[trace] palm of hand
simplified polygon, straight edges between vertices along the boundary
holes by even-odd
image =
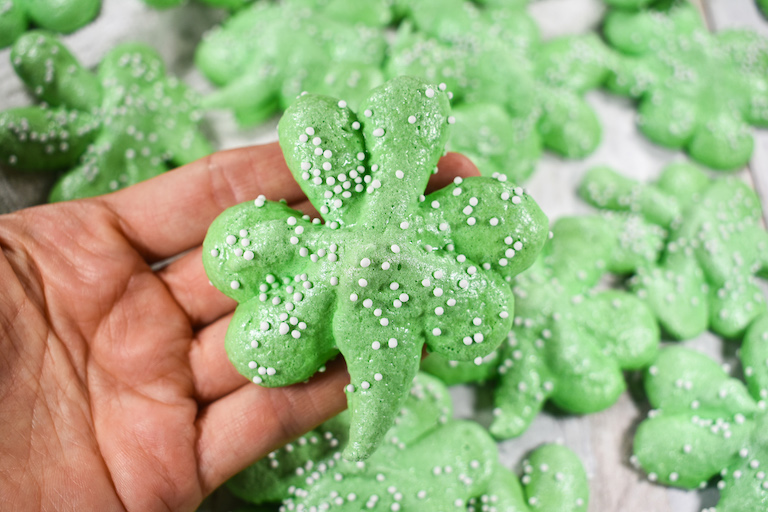
[[[301,193],[285,169],[279,149],[276,145],[220,154],[106,198],[46,206],[0,217],[0,280],[4,283],[0,311],[0,420],[2,459],[0,463],[0,508],[10,510],[117,510],[192,510],[208,493],[232,474],[287,440],[312,427],[343,407],[344,371],[331,371],[306,385],[271,391],[248,385],[229,364],[223,349],[223,336],[234,304],[209,286],[202,267],[199,247],[155,273],[149,264],[200,245],[209,222],[225,207],[261,193],[281,195],[300,208]]]
[[[209,285],[201,264],[200,244],[212,219],[225,208],[261,194],[283,198],[300,210],[308,204],[288,172],[277,144],[223,153],[106,197],[35,208],[0,217],[0,280],[4,284],[0,302],[0,441],[0,473],[0,510],[193,510],[208,493],[245,466],[344,408],[343,387],[348,378],[342,368],[332,368],[307,384],[269,390],[248,384],[228,362],[222,343],[235,304]],[[466,162],[450,156],[445,162],[454,173],[440,173],[446,181],[475,172]],[[189,252],[156,272],[151,264],[192,248]]]

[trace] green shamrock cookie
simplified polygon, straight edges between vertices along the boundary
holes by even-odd
[[[603,31],[610,44],[625,55],[616,64],[609,86],[614,92],[638,99],[638,126],[653,141],[666,147],[685,149],[694,160],[715,169],[732,170],[742,168],[750,159],[754,145],[749,126],[767,126],[768,110],[764,92],[768,86],[768,40],[748,31],[726,31],[713,36],[703,25],[699,12],[689,2],[661,0],[652,2],[648,9],[635,10],[619,9],[611,10],[605,18]],[[617,2],[623,5],[639,2]]]
[[[737,379],[729,378],[723,369],[705,355],[682,347],[665,348],[645,374],[645,387],[653,409],[646,420],[639,426],[635,437],[633,462],[641,467],[651,480],[668,485],[692,489],[706,486],[708,481],[719,476],[720,501],[715,510],[728,512],[765,510],[768,505],[768,480],[765,473],[768,462],[768,414],[766,410],[768,375],[768,314],[752,324],[747,335],[741,357],[749,388]]]
[[[365,462],[349,462],[340,457],[349,419],[346,412],[249,467],[228,482],[228,486],[236,495],[249,502],[258,504],[282,502],[281,511],[326,510],[330,511],[389,510],[454,510],[458,508],[471,512],[483,510],[490,504],[499,512],[565,512],[586,510],[588,497],[586,474],[578,458],[566,447],[548,444],[535,450],[523,464],[522,486],[516,475],[499,463],[497,448],[487,432],[472,422],[452,420],[452,404],[446,388],[440,381],[422,373],[418,373],[393,427],[387,434],[381,448]]]
[[[242,126],[257,124],[292,103],[300,93],[332,94],[342,98],[355,109],[369,90],[383,82],[381,67],[386,47],[383,28],[357,24],[337,15],[339,10],[349,10],[350,1],[313,2],[306,0],[293,0],[279,4],[259,3],[235,13],[224,24],[208,33],[197,49],[195,59],[198,67],[208,79],[221,88],[204,99],[204,107],[231,109]],[[379,2],[355,2],[354,12],[371,17],[380,15]]]
[[[766,310],[766,301],[754,277],[768,275],[768,235],[761,225],[760,203],[754,191],[746,184],[734,178],[709,179],[701,170],[691,164],[674,164],[664,169],[656,183],[645,185],[624,177],[607,168],[596,168],[587,173],[579,191],[582,197],[596,207],[641,214],[646,220],[669,230],[666,247],[658,261],[650,261],[640,265],[630,283],[635,293],[651,307],[665,331],[674,338],[685,339],[693,338],[709,327],[715,332],[729,338],[739,337],[753,320]]]
[[[390,427],[417,370],[423,346],[454,359],[469,360],[489,354],[508,333],[513,313],[513,297],[507,281],[533,263],[548,233],[546,216],[523,190],[505,182],[487,178],[457,179],[453,185],[426,196],[422,194],[448,139],[448,97],[435,86],[404,76],[374,89],[362,104],[360,118],[342,101],[307,93],[288,109],[279,124],[279,139],[289,168],[326,223],[262,198],[226,210],[212,225],[204,243],[204,265],[213,285],[240,303],[226,335],[228,356],[242,374],[266,386],[282,386],[305,380],[339,352],[344,355],[352,380],[347,389],[352,425],[346,456],[353,460],[369,457]]]
[[[539,259],[533,267],[516,278],[513,284],[516,306],[515,321],[508,341],[495,359],[470,363],[451,361],[439,355],[430,355],[424,362],[424,368],[451,383],[482,380],[498,374],[494,395],[495,411],[491,432],[498,438],[513,438],[523,433],[548,399],[564,410],[581,414],[599,411],[612,405],[625,387],[622,370],[643,368],[654,359],[659,341],[659,329],[651,310],[634,296],[623,291],[613,290],[597,292],[593,290],[603,275],[618,265],[623,270],[627,265],[625,254],[638,244],[630,244],[618,251],[627,241],[618,234],[632,228],[634,220],[585,217],[560,218],[553,226],[553,238],[545,246]],[[618,252],[621,259],[612,259]]]
[[[400,27],[387,66],[388,76],[409,74],[444,84],[454,97],[456,125],[450,147],[469,155],[485,175],[504,174],[514,181],[524,180],[532,173],[543,147],[570,158],[581,158],[591,153],[600,141],[601,129],[596,115],[582,97],[586,92],[604,84],[612,67],[613,53],[594,35],[561,38],[539,45],[536,26],[529,27],[530,19],[523,9],[497,6],[484,9],[456,0],[424,14],[414,8],[413,25],[407,23]]]
[[[56,32],[69,33],[81,28],[95,18],[101,8],[101,0],[0,0],[0,48],[9,46],[28,29],[29,25]]]
[[[66,170],[49,195],[52,202],[104,194],[155,176],[171,168],[197,159],[211,152],[210,145],[198,129],[200,114],[197,108],[198,99],[192,90],[174,78],[166,76],[163,62],[154,50],[141,44],[123,44],[108,52],[95,74],[83,68],[66,48],[53,35],[36,30],[19,37],[12,50],[11,57],[16,72],[42,104],[38,107],[23,107],[0,112],[0,162],[25,171]]]

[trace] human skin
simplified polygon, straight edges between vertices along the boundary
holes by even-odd
[[[327,371],[304,384],[268,389],[251,384],[234,369],[224,351],[224,335],[236,303],[210,286],[202,265],[200,245],[211,222],[224,209],[262,194],[272,200],[284,198],[291,207],[316,215],[288,171],[277,143],[218,153],[151,180],[105,196],[26,209],[0,217],[0,454],[0,510],[135,510],[139,511],[194,510],[205,496],[241,469],[345,408],[344,388],[349,379],[341,361],[330,364]],[[449,154],[440,161],[440,172],[432,177],[430,190],[450,183],[454,177],[478,175],[476,168],[461,155]],[[166,266],[154,264],[183,253]]]

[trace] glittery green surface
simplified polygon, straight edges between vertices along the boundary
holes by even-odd
[[[11,58],[17,73],[40,103],[40,107],[22,107],[0,112],[0,161],[22,171],[65,171],[50,193],[51,202],[94,196],[113,191],[152,177],[178,165],[190,162],[211,152],[210,145],[198,129],[200,114],[197,108],[198,98],[188,87],[166,74],[163,62],[154,50],[144,45],[129,43],[118,46],[106,55],[95,74],[83,68],[56,37],[46,32],[34,31],[20,37],[12,49]]]
[[[373,26],[357,23],[335,13],[348,7],[348,2],[337,1],[319,2],[295,0],[281,4],[258,3],[236,13],[220,26],[209,32],[197,48],[195,59],[197,66],[208,79],[220,88],[204,99],[205,108],[233,110],[241,125],[258,124],[292,103],[300,93],[332,94],[342,98],[356,109],[369,90],[385,81],[380,68],[384,59],[386,44],[382,25]],[[357,7],[349,11],[367,18],[381,18],[380,2],[357,2]]]
[[[627,268],[627,254],[635,254],[637,244],[629,244],[618,233],[627,233],[627,224],[638,223],[638,219],[628,217],[607,219],[596,216],[561,218],[553,225],[553,238],[545,247],[537,263],[513,281],[516,306],[515,321],[507,343],[503,345],[496,359],[471,363],[451,362],[434,354],[426,359],[423,367],[451,383],[483,380],[494,374],[499,375],[494,394],[495,411],[491,432],[499,438],[515,437],[524,432],[548,399],[567,412],[582,413],[596,412],[611,406],[625,388],[622,370],[643,368],[655,357],[659,341],[659,330],[651,310],[632,294],[617,290],[597,291],[593,290],[605,273],[615,265],[613,256],[621,246],[621,268]],[[650,248],[654,259],[660,247]]]
[[[471,512],[485,511],[490,504],[498,512],[574,512],[587,510],[588,486],[585,471],[575,454],[563,446],[545,445],[535,450],[523,464],[522,484],[515,474],[498,462],[497,447],[487,432],[473,422],[451,420],[452,404],[446,388],[439,380],[421,373],[415,377],[409,393],[380,449],[366,462],[349,462],[340,457],[348,416],[344,413],[251,466],[229,481],[230,490],[250,503],[282,502],[282,510],[308,511],[313,510],[345,511],[374,510],[410,511],[464,510]]]
[[[616,211],[632,212],[668,230],[665,248],[657,261],[649,260],[639,265],[630,285],[636,294],[650,306],[667,334],[678,339],[694,338],[708,328],[727,338],[739,338],[755,318],[766,311],[766,300],[755,278],[768,274],[768,235],[762,226],[760,204],[755,192],[745,183],[734,178],[711,179],[698,168],[690,164],[673,164],[664,169],[656,182],[647,185],[630,180],[607,168],[596,168],[588,172],[579,189],[581,196],[594,206]]]
[[[240,303],[228,330],[226,342],[228,354],[239,371],[264,386],[281,386],[305,380],[339,351],[343,354],[352,379],[347,391],[351,415],[351,432],[346,457],[363,460],[373,452],[389,429],[417,370],[423,346],[454,359],[469,360],[490,354],[507,335],[513,316],[513,296],[507,281],[533,263],[548,233],[547,220],[534,201],[519,188],[505,182],[488,178],[469,178],[426,196],[422,194],[448,139],[448,98],[435,86],[403,76],[373,90],[357,115],[341,101],[322,96],[304,95],[284,114],[279,127],[280,143],[291,171],[326,223],[262,198],[226,210],[212,225],[204,243],[204,264],[213,285]]]
[[[625,56],[617,61],[609,84],[612,91],[638,99],[638,125],[642,132],[653,141],[667,147],[686,150],[694,160],[715,169],[732,170],[742,168],[750,160],[754,144],[749,125],[763,127],[768,121],[768,102],[766,98],[768,59],[768,40],[749,30],[731,30],[712,34],[703,26],[699,12],[688,1],[654,1],[647,10],[617,9],[609,11],[604,22],[603,31],[610,44]]]
[[[456,105],[456,125],[450,147],[467,154],[486,176],[501,172],[517,182],[529,178],[544,147],[568,158],[581,158],[593,152],[601,140],[601,127],[593,110],[584,100],[584,93],[602,85],[608,77],[613,55],[594,34],[560,38],[539,44],[538,29],[524,10],[510,6],[496,5],[484,8],[458,1],[440,7],[413,9],[408,22],[400,26],[387,65],[388,76],[410,75],[445,84]]]
[[[728,376],[723,369],[705,355],[686,348],[676,347],[664,349],[645,375],[645,387],[653,409],[648,418],[640,424],[635,437],[633,462],[641,467],[652,481],[684,488],[704,487],[715,477],[719,478],[720,501],[715,508],[719,511],[763,511],[768,505],[768,485],[764,468],[768,460],[768,415],[766,411],[768,371],[765,357],[768,353],[768,314],[750,325],[741,358],[748,387],[741,381]]]
[[[95,18],[101,8],[101,0],[0,0],[0,48],[9,46],[31,26],[56,32],[67,33],[72,32],[84,26]]]

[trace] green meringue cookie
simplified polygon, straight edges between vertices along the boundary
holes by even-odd
[[[617,248],[621,226],[617,219],[611,221],[595,216],[562,218],[553,225],[553,237],[545,246],[539,259],[533,267],[516,278],[513,284],[516,306],[515,322],[507,343],[502,346],[498,359],[477,359],[474,372],[469,364],[452,361],[438,355],[429,355],[422,368],[442,378],[448,383],[469,382],[484,380],[498,374],[494,395],[495,411],[491,432],[498,438],[513,438],[523,433],[548,399],[563,409],[575,413],[595,412],[610,406],[625,388],[622,370],[643,368],[655,358],[659,340],[659,330],[653,313],[642,301],[623,291],[612,290],[599,292],[593,290],[607,270]],[[638,257],[656,259],[658,252]],[[627,245],[622,250],[627,254],[634,245]]]
[[[768,119],[764,92],[768,86],[765,63],[768,58],[768,40],[748,31],[726,31],[713,36],[704,26],[699,11],[688,2],[654,1],[648,9],[613,9],[606,15],[603,31],[610,44],[625,55],[617,60],[608,85],[614,92],[638,99],[638,126],[651,140],[667,147],[685,149],[694,160],[717,170],[734,170],[742,168],[750,160],[754,144],[749,125],[765,126]]]
[[[601,126],[594,111],[585,101],[583,96],[587,91],[599,87],[607,80],[613,61],[613,55],[596,35],[589,34],[577,36],[567,36],[551,40],[541,46],[535,56],[536,74],[541,85],[539,91],[542,114],[540,129],[544,145],[555,152],[569,158],[582,158],[590,154],[595,150],[601,139]]]
[[[671,347],[663,350],[645,375],[645,387],[653,409],[646,420],[641,423],[635,436],[633,462],[646,472],[650,480],[668,485],[686,488],[706,487],[708,482],[718,475],[722,478],[717,485],[721,495],[716,510],[732,511],[763,510],[768,504],[768,486],[765,482],[766,447],[768,443],[768,417],[765,399],[768,393],[750,385],[750,392],[741,381],[729,377],[720,366],[703,354],[682,347]],[[742,351],[741,357],[748,380],[763,382],[768,381],[768,369],[759,348],[756,352]],[[758,344],[765,344],[768,337],[761,339],[767,325],[761,319],[750,328]]]
[[[565,157],[581,158],[593,152],[601,139],[601,128],[595,112],[584,99],[584,93],[603,84],[609,77],[609,70],[614,68],[612,52],[594,35],[562,37],[537,46],[538,32],[527,28],[530,18],[521,10],[512,6],[483,8],[458,0],[447,5],[412,7],[410,17],[414,22],[401,24],[387,64],[387,76],[407,74],[444,84],[453,95],[457,122],[451,146],[467,154],[485,174],[503,173],[513,180],[525,179],[532,173],[543,146]]]
[[[22,35],[29,25],[55,32],[70,33],[84,26],[93,20],[99,12],[101,5],[101,0],[0,0],[0,48],[12,45],[16,39]]]
[[[587,173],[579,188],[580,195],[592,205],[614,211],[632,212],[669,230],[665,249],[659,261],[639,262],[636,274],[630,281],[631,287],[653,310],[666,333],[677,339],[693,338],[708,328],[728,338],[740,337],[752,321],[766,311],[766,301],[754,277],[764,275],[768,266],[765,255],[768,248],[768,233],[762,228],[759,201],[753,190],[741,181],[730,178],[709,179],[701,170],[691,164],[679,163],[666,167],[656,183],[647,185],[628,179],[607,168],[594,168]]]
[[[66,170],[49,194],[52,202],[104,194],[155,176],[177,165],[188,163],[211,152],[211,147],[198,129],[200,114],[197,108],[198,99],[192,90],[174,78],[167,76],[163,62],[154,50],[141,44],[122,44],[105,55],[96,75],[83,68],[60,41],[47,32],[32,31],[19,38],[12,49],[11,56],[15,70],[31,91],[43,104],[38,107],[22,107],[0,113],[0,161],[20,170]]]
[[[479,512],[491,505],[498,512],[566,512],[587,510],[588,490],[585,471],[575,454],[567,448],[557,445],[544,445],[536,449],[524,463],[523,486],[514,473],[499,464],[497,447],[486,431],[471,422],[451,420],[452,406],[448,389],[438,380],[419,372],[393,426],[387,434],[382,447],[365,462],[349,462],[340,457],[348,416],[346,412],[247,468],[228,482],[228,487],[246,501],[260,505],[282,502],[281,511],[354,511],[374,509],[401,511],[420,510],[453,510],[457,508],[471,512]]]
[[[351,415],[350,442],[344,455],[353,460],[367,459],[386,435],[417,371],[423,346],[452,359],[470,360],[490,354],[506,336],[513,318],[513,297],[507,281],[533,263],[548,233],[546,216],[523,190],[500,179],[480,178],[456,179],[453,185],[426,196],[422,194],[448,139],[448,98],[438,87],[404,76],[374,89],[362,104],[359,118],[343,101],[307,93],[286,111],[279,125],[280,142],[289,168],[326,223],[261,198],[229,209],[214,221],[204,243],[204,265],[213,285],[240,303],[228,330],[226,344],[231,361],[242,374],[264,386],[282,386],[305,380],[338,352],[343,353],[352,379],[347,392]]]
[[[480,104],[464,104],[453,108],[453,114],[456,121],[449,147],[453,151],[462,153],[470,158],[485,176],[505,175],[511,180],[518,183],[526,180],[533,172],[542,152],[542,142],[536,126],[536,118],[531,115],[528,119],[510,117],[500,105],[484,103]]]
[[[383,82],[381,68],[385,53],[386,43],[382,27],[354,23],[336,13],[340,10],[363,9],[381,13],[380,2],[362,3],[357,9],[348,1],[335,0],[324,2],[295,0],[279,4],[257,3],[234,14],[221,25],[208,33],[196,50],[196,65],[208,79],[220,88],[203,100],[206,108],[231,109],[242,126],[257,124],[289,105],[303,92],[329,93],[342,98],[355,108],[369,90]]]

